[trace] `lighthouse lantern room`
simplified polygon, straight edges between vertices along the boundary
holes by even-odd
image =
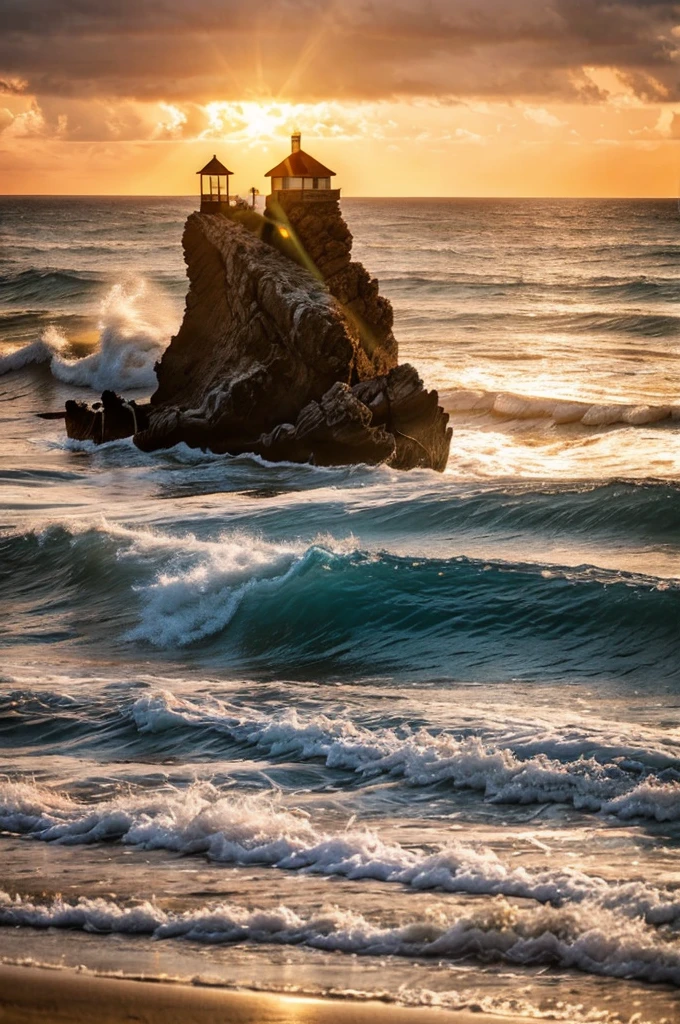
[[[233,174],[214,156],[198,173],[200,177],[201,212],[208,213],[227,212],[230,206],[229,187],[229,177]]]

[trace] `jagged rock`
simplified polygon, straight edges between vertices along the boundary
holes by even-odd
[[[337,382],[319,402],[311,402],[300,412],[295,424],[284,424],[258,440],[257,453],[273,461],[312,461],[323,465],[344,464],[352,461],[372,464],[387,462],[396,468],[424,467],[443,471],[448,459],[451,431],[447,427],[448,417],[438,405],[437,392],[426,392],[415,369],[406,363],[384,376],[370,379],[351,387]]]
[[[153,448],[176,442],[172,439],[182,436],[189,444],[227,451],[235,438],[251,442],[277,424],[292,420],[308,401],[318,399],[337,381],[350,382],[355,373],[356,353],[361,346],[356,330],[319,280],[257,237],[243,225],[221,215],[192,214],[186,224],[183,242],[190,283],[184,320],[157,368],[159,386],[151,401],[154,408],[149,431],[139,439],[140,446]]]
[[[371,410],[357,398],[347,384],[337,382],[318,402],[313,401],[304,407],[298,416],[295,424],[281,424],[271,434],[261,437],[256,450],[265,458],[274,461],[313,462],[320,465],[335,465],[356,462],[375,464],[390,460],[396,454],[395,438],[382,426],[373,426]]]
[[[436,392],[427,392],[413,367],[397,364],[397,345],[392,332],[392,308],[361,264],[351,262],[351,236],[335,201],[287,207],[286,224],[242,210],[232,215],[192,214],[187,220],[183,240],[189,286],[183,323],[156,367],[158,388],[147,407],[135,407],[134,441],[144,451],[184,443],[222,453],[254,452],[272,460],[311,461],[324,465],[387,462],[402,469],[424,466],[442,470],[447,460],[451,434]],[[107,397],[102,410],[68,402],[66,421],[69,435],[101,441],[132,434],[130,407],[116,396]]]
[[[68,400],[65,406],[65,422],[68,437],[79,440],[89,440],[102,443],[131,436],[148,425],[147,405],[140,405],[133,401],[128,402],[111,390],[104,390],[101,401],[90,406],[85,403]]]
[[[355,386],[352,390],[357,397],[372,409],[374,426],[384,423],[386,428],[395,438],[396,451],[390,462],[396,468],[407,469],[419,466],[444,471],[448,460],[452,430],[447,426],[449,417],[439,405],[437,391],[426,391],[416,370],[408,364],[401,364],[384,377],[366,381]]]

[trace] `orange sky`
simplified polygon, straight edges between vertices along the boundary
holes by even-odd
[[[7,0],[6,29],[0,38],[0,194],[191,194],[197,190],[195,171],[215,153],[234,171],[233,190],[244,193],[252,185],[266,191],[264,172],[288,152],[290,131],[301,129],[304,148],[337,171],[345,195],[470,196],[677,196],[680,176],[680,5],[652,0],[430,0],[416,9],[398,0],[324,2],[272,0],[257,8],[232,0],[229,11],[217,0],[205,0],[193,14],[178,0],[145,4],[131,0],[88,0],[85,13],[79,0]]]

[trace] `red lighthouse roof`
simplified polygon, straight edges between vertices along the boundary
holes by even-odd
[[[293,152],[275,167],[266,173],[266,177],[331,177],[337,173],[329,169],[314,158],[300,149]]]

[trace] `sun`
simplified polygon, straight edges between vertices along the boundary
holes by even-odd
[[[253,102],[244,102],[242,106],[243,118],[246,123],[244,133],[248,138],[259,139],[266,137],[273,137],[282,126],[286,123],[290,116],[290,111],[287,104],[265,104]]]
[[[203,139],[228,139],[245,142],[251,148],[259,143],[265,145],[276,138],[280,139],[294,130],[298,130],[302,120],[302,128],[308,122],[303,105],[264,99],[263,100],[225,101],[212,101],[201,108],[208,121],[208,126],[199,136]]]

